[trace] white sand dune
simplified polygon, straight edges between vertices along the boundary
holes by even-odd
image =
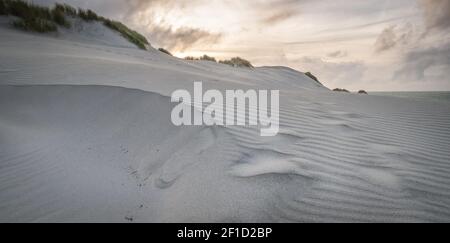
[[[210,62],[194,62],[177,59],[154,50],[144,51],[122,45],[122,41],[91,41],[87,38],[77,39],[74,33],[63,33],[56,38],[30,34],[10,29],[3,24],[0,28],[0,222],[302,222],[450,222],[450,104],[422,101],[412,102],[407,99],[334,93],[299,72],[284,67],[264,67],[252,69],[234,68]],[[280,89],[280,135],[273,137],[260,137],[258,129],[250,127],[174,127],[170,121],[171,104],[169,95],[176,89],[193,89],[193,81],[202,81],[205,89]]]

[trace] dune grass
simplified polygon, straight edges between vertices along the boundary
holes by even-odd
[[[120,22],[108,19],[98,15],[94,11],[90,10],[79,9],[77,10],[73,7],[67,4],[56,4],[54,8],[62,12],[66,15],[73,17],[78,17],[82,19],[87,22],[98,21],[103,23],[106,27],[118,32],[125,38],[129,41],[137,46],[142,49],[146,49],[146,46],[150,44],[144,36],[137,32],[128,28],[128,27]]]
[[[55,7],[51,11],[52,18],[55,23],[66,28],[70,28],[71,27],[71,23],[66,19],[65,14],[62,10]]]
[[[48,32],[53,32],[57,30],[57,26],[53,23],[47,20],[39,18],[36,18],[32,19],[19,19],[13,22],[13,26],[19,29],[25,30],[27,31],[31,31],[43,33]]]
[[[96,14],[96,13],[91,10],[78,9],[78,17],[79,17],[84,20],[88,22],[95,21],[100,21],[104,19],[100,17]]]
[[[18,17],[24,19],[40,18],[42,19],[51,20],[52,18],[51,13],[49,8],[39,6],[35,5],[19,0],[3,0],[2,3],[3,7],[3,11],[6,15],[10,15]]]
[[[146,38],[141,34],[135,31],[130,29],[126,26],[120,22],[107,19],[103,20],[105,26],[106,26],[120,33],[121,35],[140,48],[145,50],[147,45],[150,45]]]
[[[56,8],[52,8],[44,7],[36,5],[20,0],[0,0],[0,13],[3,15],[10,15],[20,18],[17,20],[13,21],[13,26],[24,30],[38,32],[42,33],[47,32],[52,32],[57,31],[57,25],[69,28],[71,23],[67,21],[63,12]]]
[[[0,15],[6,15],[7,13],[6,5],[4,1],[5,0],[0,0]]]
[[[76,17],[78,14],[77,9],[67,4],[62,4],[56,3],[54,7],[56,9],[68,16],[72,17]]]
[[[98,21],[103,22],[104,25],[109,28],[120,33],[126,39],[141,49],[146,49],[146,46],[150,44],[144,36],[135,31],[130,29],[122,23],[108,19],[98,15],[91,10],[77,9],[67,4],[62,4],[56,3],[53,8],[35,5],[21,0],[0,0],[0,15],[10,15],[20,18],[17,20],[13,21],[13,26],[20,29],[42,33],[49,32],[54,32],[58,30],[58,26],[68,28],[72,27],[70,23],[66,18],[68,16],[75,18],[77,17],[82,19],[87,22]]]

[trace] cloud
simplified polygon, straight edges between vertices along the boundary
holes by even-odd
[[[450,74],[450,41],[445,44],[437,47],[431,47],[413,51],[408,53],[404,58],[403,63],[398,71],[396,71],[394,75],[394,79],[400,79],[412,81],[418,80],[421,81],[430,81],[430,79],[445,80],[449,80]]]
[[[338,58],[346,57],[348,55],[346,51],[338,50],[339,51],[332,52],[327,54],[327,57]]]
[[[377,39],[374,46],[375,52],[379,53],[391,50],[395,50],[399,59],[391,76],[394,81],[403,83],[424,82],[433,82],[438,83],[447,80],[450,75],[450,43],[445,36],[448,36],[448,30],[450,23],[450,1],[446,0],[419,0],[419,4],[423,13],[424,26],[417,28],[410,24],[406,24],[400,27],[393,25],[384,29]]]
[[[184,27],[179,28],[175,30],[168,26],[161,26],[155,25],[150,28],[149,32],[151,33],[153,39],[165,48],[171,51],[184,51],[189,48],[197,44],[206,45],[214,44],[220,41],[222,34],[215,34],[202,30],[194,28]]]
[[[106,0],[93,1],[83,0],[62,0],[60,1],[66,2],[78,7],[86,8],[90,8],[108,17],[122,21],[131,27],[142,33],[148,38],[152,45],[163,47],[173,52],[182,51],[197,45],[208,45],[218,43],[221,39],[223,34],[217,33],[212,33],[201,29],[188,26],[174,27],[165,19],[173,10],[182,10],[189,14],[188,8],[195,7],[202,3],[208,3],[204,0]],[[60,0],[38,0],[39,3],[51,4]],[[160,15],[160,19],[156,19],[155,15]]]
[[[263,24],[267,24],[274,25],[294,17],[300,14],[299,4],[307,0],[270,0],[268,1],[249,1],[250,5],[248,7],[249,10],[254,9],[257,16],[261,16],[259,21]]]
[[[444,30],[450,28],[450,0],[419,0],[419,6],[421,6],[423,10],[424,18],[427,29],[427,31],[434,30]]]
[[[394,22],[398,22],[399,20],[403,20],[414,17],[417,15],[415,14],[408,14],[410,15],[405,15],[376,21],[368,22],[351,26],[338,28],[329,28],[316,32],[319,33],[342,32],[345,31],[358,31],[366,28],[384,24]]]
[[[394,30],[395,26],[391,26],[389,27],[384,29],[382,32],[378,37],[375,43],[375,50],[376,52],[380,52],[388,50],[396,46],[396,38],[397,38],[396,34]]]
[[[143,25],[142,31],[146,33],[151,41],[173,52],[184,51],[197,45],[210,45],[218,43],[222,37],[222,33],[214,33],[201,29],[188,26],[182,26],[176,28],[167,21],[166,18],[173,10],[181,10],[189,12],[188,8],[193,7],[203,2],[202,0],[192,0],[188,1],[182,0],[124,0],[128,6],[128,10],[125,17],[128,21],[136,23],[136,25]],[[159,15],[158,19],[154,16]]]
[[[413,50],[405,54],[402,65],[394,74],[394,78],[402,78],[407,80],[432,81],[437,82],[448,81],[450,76],[450,43],[449,39],[450,21],[450,0],[419,0],[419,5],[423,11],[425,27],[424,33],[421,37],[427,37],[419,39],[419,42]]]
[[[269,24],[275,24],[279,22],[281,22],[297,15],[298,13],[297,11],[293,10],[288,10],[284,11],[280,11],[275,13],[270,16],[269,16],[264,19],[263,20],[264,23]]]
[[[168,11],[172,9],[184,9],[196,6],[201,3],[205,3],[205,0],[188,0],[190,1],[184,0],[123,0],[128,6],[128,10],[126,14],[127,17],[131,17],[137,14],[150,11],[153,9],[159,8],[159,10],[163,9]]]
[[[392,49],[395,47],[403,46],[408,44],[412,42],[415,37],[413,29],[409,23],[400,28],[395,25],[390,26],[384,29],[381,33],[377,38],[374,45],[375,52],[378,53]]]
[[[332,88],[346,88],[360,84],[364,77],[367,67],[362,61],[344,62],[331,62],[325,61],[320,58],[314,57],[303,57],[296,61],[300,69],[304,71],[309,71],[319,78],[320,81],[324,83],[327,87]]]

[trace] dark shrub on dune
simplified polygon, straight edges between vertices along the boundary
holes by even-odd
[[[365,90],[361,90],[357,92],[359,93],[357,94],[368,94]]]
[[[171,56],[173,56],[169,51],[163,48],[161,48],[157,49],[161,52]]]
[[[200,59],[190,56],[188,56],[183,59],[193,61],[199,60]]]
[[[219,63],[222,64],[229,65],[230,66],[234,66],[232,62],[229,60],[220,60]]]
[[[217,62],[215,58],[213,57],[211,57],[207,55],[204,55],[200,57],[199,60],[208,61]]]
[[[250,62],[250,61],[244,59],[239,57],[235,57],[230,60],[230,61],[236,65],[234,66],[240,67],[244,67],[253,68],[253,66]]]
[[[221,60],[217,63],[228,65],[234,67],[244,67],[253,68],[253,65],[248,61],[242,58],[238,57],[235,57],[229,60]],[[217,62],[217,60],[213,57],[211,57],[207,55],[203,55],[203,56],[197,58],[197,57],[188,56],[183,59],[191,61],[197,61],[201,60],[204,61],[208,61]]]
[[[249,61],[239,57],[234,57],[233,59],[227,60],[219,61],[219,63],[229,65],[235,67],[242,67],[253,68],[253,66]]]
[[[207,55],[202,55],[204,56],[198,57],[188,56],[184,58],[185,60],[194,61],[208,61],[217,62],[215,58],[213,57],[211,57]]]
[[[341,92],[350,93],[348,90],[339,88],[337,88],[335,89],[332,90],[336,92]]]
[[[304,74],[318,83],[321,84],[321,83],[316,76],[314,76],[311,72],[308,72],[304,73]]]

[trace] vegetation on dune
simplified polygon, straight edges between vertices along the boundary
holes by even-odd
[[[184,58],[185,60],[194,61],[199,60],[199,58],[197,58],[190,56],[188,56]]]
[[[105,26],[106,26],[120,33],[121,35],[140,48],[145,50],[147,45],[150,45],[146,38],[142,35],[135,31],[130,29],[126,26],[120,22],[107,19],[103,20]]]
[[[253,66],[249,61],[239,57],[235,57],[229,60],[220,60],[219,63],[222,64],[228,65],[234,67],[242,67],[253,68]],[[197,58],[197,57],[188,56],[184,58],[185,60],[196,61],[201,60],[208,61],[217,62],[215,58],[205,55],[202,56]]]
[[[91,10],[77,9],[67,4],[62,4],[56,3],[53,8],[40,6],[21,0],[0,0],[0,15],[11,15],[19,18],[12,23],[14,27],[24,30],[43,33],[48,32],[54,32],[58,30],[58,26],[67,28],[71,28],[71,22],[65,17],[79,18],[87,22],[91,22],[96,21],[101,22],[107,27],[119,33],[130,42],[134,44],[141,49],[146,49],[150,45],[147,39],[142,34],[130,29],[125,25],[120,22],[108,19],[98,15]],[[249,61],[239,57],[235,57],[228,60],[220,60],[219,63],[235,67],[253,68],[253,66]],[[198,61],[198,60],[205,61],[217,62],[216,58],[206,55],[199,57],[193,57],[191,56],[185,57],[185,60]],[[309,72],[305,72],[306,75],[320,84],[319,79]],[[172,56],[170,52],[162,47],[157,50]],[[333,91],[348,92],[347,90],[338,88]],[[361,94],[366,93],[365,91],[360,91]]]
[[[4,0],[0,0],[0,15],[6,15],[7,13],[6,5],[5,4]]]
[[[234,64],[230,61],[232,60],[220,60],[219,63],[221,64],[230,65],[228,66],[233,66],[234,68]]]
[[[109,28],[120,33],[126,39],[137,46],[142,49],[146,49],[146,46],[150,44],[144,36],[137,32],[128,28],[128,27],[120,22],[108,19],[98,15],[94,11],[90,10],[79,9],[77,10],[73,7],[67,4],[56,4],[54,9],[58,9],[66,15],[73,17],[78,17],[82,19],[87,22],[98,21],[103,22],[104,25]]]
[[[348,90],[339,88],[335,88],[337,89],[333,89],[333,91],[340,92],[350,93]]]
[[[19,19],[13,22],[13,26],[20,29],[28,31],[33,31],[42,33],[49,32],[53,32],[57,30],[57,26],[53,23],[47,20],[39,18],[35,18],[33,19]]]
[[[20,18],[12,22],[14,27],[29,31],[42,32],[52,32],[57,30],[57,25],[68,27],[71,25],[65,18],[63,13],[57,10],[39,6],[35,5],[19,0],[0,0],[0,13],[3,15],[10,15]]]
[[[71,26],[70,22],[66,19],[67,16],[80,18],[87,22],[98,21],[103,22],[105,26],[120,33],[125,38],[140,48],[144,50],[149,43],[145,37],[137,32],[130,29],[123,24],[117,21],[110,20],[98,15],[91,10],[76,9],[68,4],[55,4],[53,8],[39,6],[20,0],[0,0],[0,15],[10,15],[18,17],[19,19],[13,22],[13,26],[28,31],[33,31],[42,33],[47,32],[53,32],[58,30],[57,26],[61,26],[69,29]]]
[[[336,88],[334,89],[333,90],[333,91],[340,92],[350,93],[351,92],[346,89]],[[358,94],[369,94],[364,90],[360,90],[359,89]]]
[[[219,61],[219,63],[229,65],[235,67],[242,67],[253,68],[253,66],[249,61],[239,57],[234,57],[233,59],[227,60]]]
[[[304,74],[318,83],[321,84],[317,77],[315,76],[310,72],[308,72],[304,73]]]
[[[213,57],[211,57],[207,55],[204,55],[200,57],[194,57],[190,56],[183,58],[186,60],[190,60],[197,61],[201,60],[202,61],[206,61],[217,62],[215,58]]]
[[[360,90],[359,89],[358,94],[369,94],[364,90]]]
[[[169,51],[163,48],[161,48],[157,49],[161,52],[171,56],[173,56]]]
[[[204,55],[200,57],[199,60],[206,61],[217,62],[215,58],[213,57],[211,57],[207,55]]]
[[[58,10],[58,11],[62,12],[66,15],[72,17],[76,17],[78,14],[77,9],[67,4],[62,4],[56,3],[54,9]]]
[[[51,11],[53,21],[57,24],[66,28],[70,28],[71,26],[70,22],[66,20],[65,14],[62,10],[55,7]]]
[[[10,15],[20,18],[12,22],[14,27],[29,31],[42,32],[52,32],[57,31],[57,25],[69,28],[71,23],[66,20],[64,12],[63,12],[56,8],[51,8],[34,5],[24,1],[20,0],[0,0],[0,13],[3,15]]]
[[[23,1],[15,0],[3,0],[4,10],[5,14],[7,15],[11,15],[24,19],[40,18],[44,19],[51,20],[51,14],[49,9],[47,8],[34,5],[28,3]]]
[[[99,21],[103,20],[103,18],[98,16],[96,13],[91,10],[78,9],[78,17],[79,17],[84,20],[88,22],[95,21]]]

